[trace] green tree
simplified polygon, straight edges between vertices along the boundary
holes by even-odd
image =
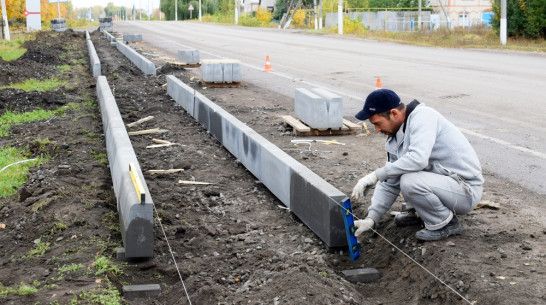
[[[546,1],[542,0],[507,0],[507,35],[511,37],[522,37],[534,39],[541,38],[546,38]],[[500,0],[494,0],[493,5],[492,4],[495,15],[492,21],[493,28],[498,32],[500,32]]]

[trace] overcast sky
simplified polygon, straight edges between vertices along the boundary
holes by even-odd
[[[95,0],[91,1],[87,0],[70,0],[75,8],[82,8],[91,7],[96,5],[106,7],[109,2],[112,2],[114,5],[119,7],[123,6],[128,8],[132,8],[134,4],[136,8],[142,8],[146,10],[153,10],[159,7],[159,0]]]

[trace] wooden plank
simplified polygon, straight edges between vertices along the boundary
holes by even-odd
[[[242,82],[221,83],[204,82],[206,81],[202,80],[201,80],[202,86],[205,87],[222,88],[226,88],[241,87],[243,86]]]
[[[301,121],[289,115],[283,115],[281,117],[285,123],[289,124],[291,126],[298,132],[302,132],[303,133],[312,131],[310,130],[312,129],[301,122]]]
[[[362,130],[362,126],[358,124],[353,123],[347,120],[348,119],[343,119],[343,124],[349,128],[349,129],[354,130]]]

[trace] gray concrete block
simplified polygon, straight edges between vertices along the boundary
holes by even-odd
[[[123,41],[126,42],[139,42],[143,41],[142,34],[123,34]]]
[[[228,59],[224,59],[212,60],[209,59],[201,61],[201,76],[204,81],[210,83],[227,83],[238,82],[242,81],[240,62],[237,60]]]
[[[91,39],[87,39],[86,41],[90,58],[90,68],[92,73],[94,77],[97,77],[101,75],[101,64],[97,53],[94,47],[93,43]],[[86,33],[88,35],[89,35],[87,31]]]
[[[156,297],[160,295],[161,289],[159,284],[144,284],[142,285],[124,285],[122,289],[124,298],[131,300],[139,298],[147,298]]]
[[[198,50],[179,50],[178,53],[178,61],[188,64],[198,64],[200,61],[200,55]]]
[[[347,270],[342,271],[343,276],[349,281],[354,283],[359,282],[364,283],[368,283],[377,281],[380,277],[380,274],[378,270],[373,268],[363,268],[359,269]]]
[[[342,97],[322,88],[314,88],[310,91],[320,96],[324,99],[326,103],[326,107],[328,123],[328,128],[339,128],[343,127],[343,101]]]
[[[295,99],[294,106],[295,116],[310,127],[318,129],[328,129],[328,114],[326,102],[322,97],[304,88],[297,88],[295,91]]]
[[[116,38],[105,30],[103,32],[104,36],[107,40],[111,42],[115,42],[116,40]]]
[[[113,24],[112,17],[106,17],[102,18],[99,18],[99,30],[102,31],[112,31],[113,29]]]
[[[343,127],[343,101],[341,97],[326,90],[321,88],[314,88],[310,91],[303,88],[297,88],[295,92],[295,101],[294,106],[296,118],[298,118],[312,128],[320,129],[337,128]]]
[[[347,245],[344,222],[342,217],[340,204],[349,198],[347,196],[257,133],[248,126],[198,92],[196,92],[192,111],[187,111],[200,123],[234,155],[255,176],[278,198],[288,207],[318,236],[323,240],[328,247],[343,247]],[[168,80],[168,85],[177,86],[178,82]],[[176,90],[168,90],[172,96]]]
[[[146,183],[141,179],[144,177],[133,149],[115,100],[104,76],[98,76],[97,81],[97,94],[103,123],[106,145],[114,192],[116,196],[120,225],[126,258],[148,258],[153,256],[153,201]],[[134,163],[136,172],[140,177],[146,196],[144,202],[139,203],[139,196],[136,192],[129,171],[129,163]]]
[[[130,47],[122,43],[116,43],[117,49],[123,54],[134,64],[146,75],[156,75],[156,69],[155,65],[149,60],[140,54]]]
[[[122,261],[126,261],[125,253],[125,249],[123,248],[116,248],[116,256],[117,260]]]
[[[194,94],[195,90],[182,82],[177,78],[172,75],[169,75],[166,77],[167,81],[167,91],[168,95],[172,97],[178,105],[182,106],[187,112],[193,115],[194,111],[194,107],[195,101]]]

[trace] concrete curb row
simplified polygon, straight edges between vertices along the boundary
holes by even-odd
[[[340,204],[348,200],[347,196],[290,156],[229,113],[172,75],[167,75],[167,93],[181,106],[200,123],[234,155],[255,176],[281,201],[289,208],[330,248],[347,247],[347,239]]]
[[[101,75],[101,64],[97,53],[95,49],[92,41],[88,31],[85,32],[87,46],[90,58],[90,66],[93,77],[97,77]]]
[[[105,76],[97,76],[97,96],[99,103],[106,142],[106,146],[114,190],[117,200],[117,209],[119,214],[120,224],[126,258],[149,258],[153,256],[153,202],[145,181],[141,179],[145,194],[145,202],[140,203],[139,198],[129,172],[129,163],[134,164],[138,177],[143,177],[138,161],[122,119],[114,97],[111,91]]]

